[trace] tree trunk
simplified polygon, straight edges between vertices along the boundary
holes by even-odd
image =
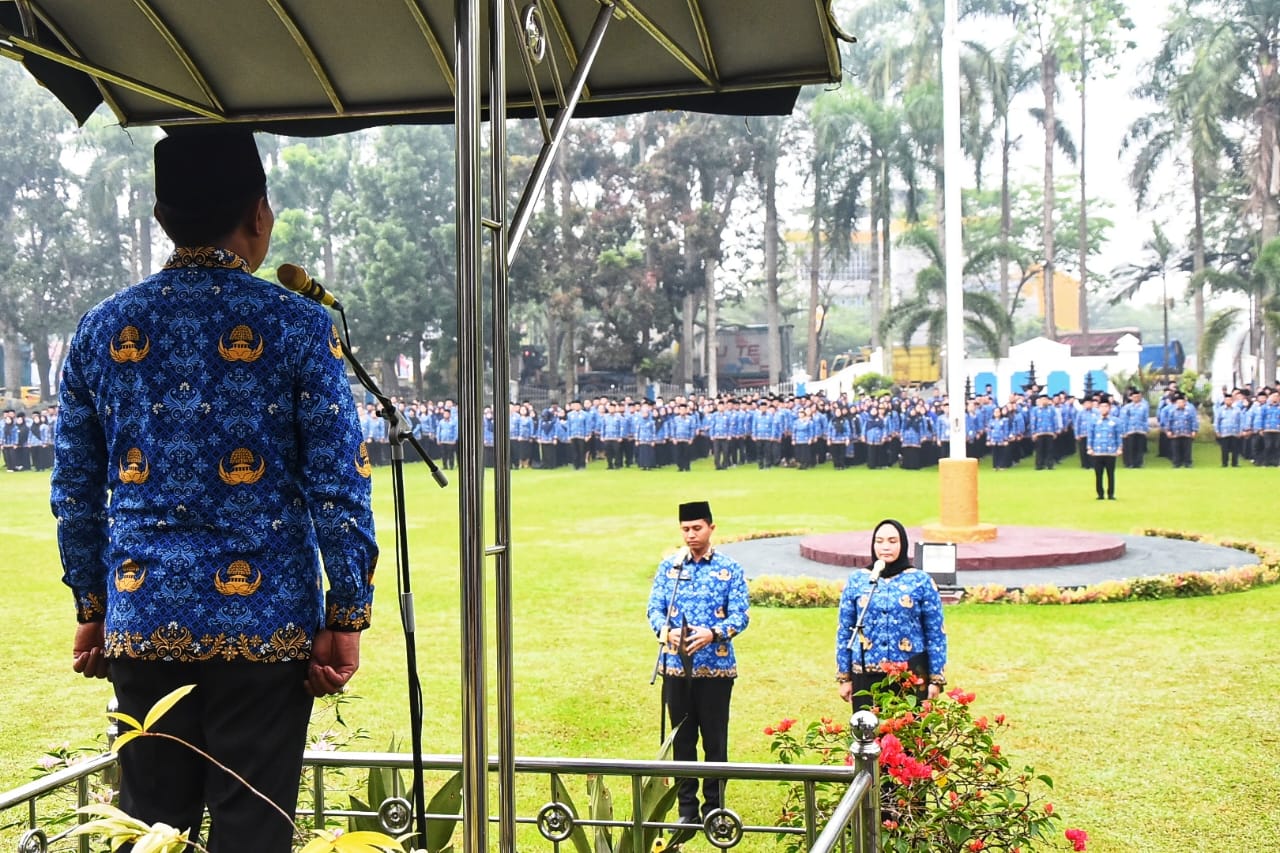
[[[1253,179],[1254,198],[1261,214],[1260,245],[1265,246],[1280,233],[1280,211],[1276,199],[1280,158],[1278,158],[1277,117],[1274,106],[1279,91],[1276,60],[1265,43],[1259,51],[1258,66],[1258,84],[1259,106],[1256,113],[1259,134],[1257,158]],[[1265,324],[1263,302],[1269,294],[1259,294],[1255,299],[1254,321],[1259,349],[1254,353],[1260,353],[1263,373],[1260,384],[1265,386],[1274,382],[1276,373],[1276,356],[1273,338]]]
[[[1193,279],[1196,283],[1193,290],[1194,300],[1196,352],[1195,370],[1202,372],[1208,367],[1203,355],[1205,328],[1205,294],[1206,286],[1202,278],[1206,265],[1206,258],[1203,213],[1203,193],[1201,169],[1197,158],[1192,158],[1192,183],[1194,214],[1193,247]]]
[[[811,380],[818,379],[818,347],[817,334],[819,286],[819,273],[821,253],[821,196],[823,185],[822,165],[816,163],[814,173],[814,202],[812,220],[809,273],[809,289],[806,355],[806,372]]]
[[[774,156],[768,164],[765,176],[765,211],[764,256],[766,291],[766,315],[768,342],[769,385],[776,385],[781,381],[783,356],[781,352],[778,265],[778,247],[779,241],[776,193],[777,183],[777,160]]]
[[[20,388],[22,384],[23,363],[20,337],[7,322],[0,321],[0,346],[3,350],[4,356],[4,384],[7,395],[20,398]]]
[[[32,352],[37,371],[36,383],[40,390],[41,400],[50,400],[52,387],[50,366],[49,343],[47,335],[42,332],[32,340]]]
[[[880,267],[881,285],[881,310],[886,316],[893,308],[893,291],[891,261],[891,190],[889,184],[888,165],[886,160],[882,167],[882,180],[880,196],[881,209],[880,226],[881,230],[880,249],[882,256]],[[886,371],[891,371],[892,361],[893,341],[885,341],[886,347],[885,359]]]
[[[1088,245],[1088,228],[1086,182],[1086,110],[1087,60],[1085,40],[1085,29],[1082,25],[1080,45],[1081,73],[1080,99],[1080,132],[1079,151],[1080,173],[1080,206],[1078,230],[1079,276],[1078,304],[1079,324],[1082,347],[1082,355],[1089,356],[1088,275],[1087,271]]]
[[[1056,141],[1056,121],[1055,112],[1057,61],[1051,47],[1047,46],[1042,50],[1041,63],[1041,84],[1044,102],[1044,159],[1043,179],[1044,191],[1042,229],[1043,260],[1042,264],[1044,313],[1043,331],[1046,338],[1056,341],[1056,332],[1054,296],[1054,203],[1054,156]]]
[[[879,207],[877,195],[876,182],[871,180],[871,201],[868,218],[868,301],[871,313],[871,346],[875,348],[883,346],[880,328],[883,312],[880,297]]]
[[[677,363],[677,375],[674,383],[683,387],[691,383],[693,375],[693,361],[695,326],[696,300],[693,293],[689,292],[683,297],[681,347],[680,358]]]
[[[718,326],[715,287],[715,263],[707,261],[704,268],[706,311],[705,355],[704,362],[707,394],[712,397],[718,395],[718,341],[717,330]]]
[[[570,400],[578,396],[577,374],[576,327],[575,319],[571,316],[566,318],[565,342],[563,383],[566,395]]]
[[[1001,305],[1006,317],[1011,319],[1011,302],[1008,252],[1011,233],[1011,202],[1009,181],[1011,141],[1007,119],[1004,123],[1004,139],[1002,147],[1000,245],[1001,255],[999,264]],[[1004,358],[1008,355],[1011,344],[1011,335],[1003,327],[999,333],[1000,337],[999,355]]]
[[[139,235],[138,256],[140,268],[138,277],[134,281],[150,276],[153,270],[153,221],[150,209],[144,209],[138,217],[138,229]]]

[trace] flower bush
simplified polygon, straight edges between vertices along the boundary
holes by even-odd
[[[881,720],[879,732],[882,813],[881,850],[891,853],[968,853],[981,850],[1030,853],[1050,849],[1086,850],[1087,833],[1077,828],[1062,829],[1063,820],[1046,798],[1053,780],[1029,767],[1015,768],[996,741],[997,734],[1009,724],[1003,715],[975,717],[971,709],[975,694],[955,688],[934,700],[919,702],[909,689],[920,682],[903,664],[884,664],[885,680],[872,689],[872,706]],[[782,763],[818,762],[824,764],[851,763],[851,734],[847,726],[828,717],[804,726],[789,717],[763,730],[773,737],[771,749]],[[804,820],[804,789],[800,783],[788,783],[777,826],[801,827]],[[826,820],[843,794],[843,786],[819,783],[816,798],[820,823]],[[796,835],[778,835],[790,852],[800,849]]]
[[[757,606],[790,608],[803,607],[837,607],[844,582],[823,580],[806,577],[790,577],[763,575],[748,581],[749,594],[752,604]]]

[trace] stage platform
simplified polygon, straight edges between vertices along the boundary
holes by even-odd
[[[1126,553],[1126,543],[1120,536],[1055,528],[1000,526],[996,540],[982,542],[958,543],[956,571],[1045,568],[1103,562],[1119,559]],[[807,560],[847,568],[867,568],[871,562],[871,530],[807,536],[799,541],[800,555]],[[907,528],[907,534],[912,544],[924,541],[921,528]]]

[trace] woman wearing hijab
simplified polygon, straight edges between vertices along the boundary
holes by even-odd
[[[945,682],[947,647],[941,599],[930,575],[911,566],[909,543],[904,526],[895,519],[885,519],[875,527],[872,544],[872,565],[883,564],[881,571],[859,569],[851,573],[842,592],[836,641],[837,682],[841,698],[861,708],[870,705],[869,696],[861,694],[883,678],[882,662],[906,662],[912,672],[922,680],[915,692],[920,700],[937,696]]]

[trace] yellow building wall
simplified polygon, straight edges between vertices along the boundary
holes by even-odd
[[[1054,275],[1054,316],[1056,330],[1060,332],[1080,331],[1079,300],[1079,280],[1056,269]],[[1042,269],[1037,269],[1025,286],[1036,296],[1038,315],[1043,318],[1045,313],[1044,277]]]

